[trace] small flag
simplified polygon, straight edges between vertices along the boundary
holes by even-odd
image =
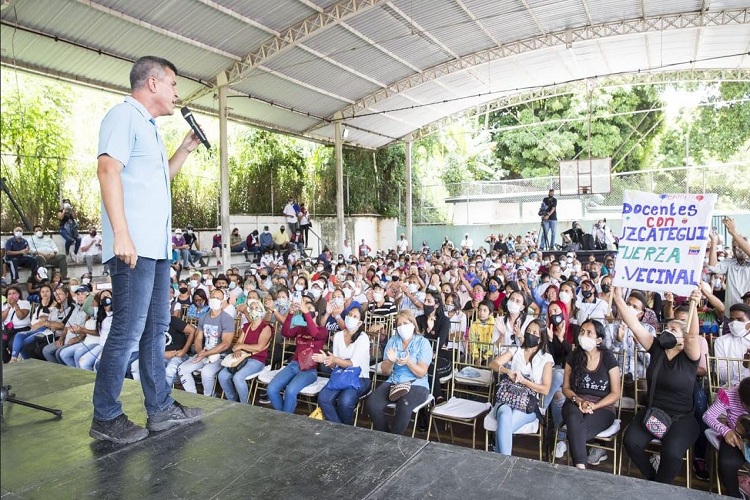
[[[698,255],[700,252],[700,247],[698,246],[690,246],[689,248],[688,255]]]

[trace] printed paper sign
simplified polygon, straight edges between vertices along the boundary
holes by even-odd
[[[615,269],[615,285],[620,287],[661,292],[670,291],[676,295],[687,296],[700,284],[703,261],[711,228],[710,223],[714,205],[717,198],[717,194],[658,194],[636,191],[625,191],[623,196],[622,233],[620,237]]]

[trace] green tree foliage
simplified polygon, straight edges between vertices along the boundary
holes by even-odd
[[[618,87],[607,87],[603,86],[573,94],[554,97],[504,109],[489,115],[488,124],[496,144],[496,156],[500,165],[509,171],[509,178],[522,178],[558,175],[558,161],[592,157],[597,158],[612,157],[612,165],[618,165],[617,171],[630,171],[644,168],[653,148],[653,143],[661,130],[661,111],[640,112],[661,106],[656,88],[652,86]]]
[[[743,147],[750,139],[750,82],[723,82],[711,86],[711,92],[708,98],[708,105],[700,107],[695,120],[690,128],[690,153],[697,162],[703,162],[710,158],[715,158],[721,161],[727,161]]]
[[[32,225],[38,223],[49,228],[57,228],[58,188],[60,183],[59,168],[73,152],[73,143],[68,131],[68,120],[71,110],[70,87],[56,82],[23,79],[23,86],[16,85],[19,81],[3,73],[3,90],[1,98],[2,116],[0,123],[2,158],[2,176],[6,178],[15,199]],[[6,198],[2,203],[2,230],[7,231],[20,224],[19,217]]]

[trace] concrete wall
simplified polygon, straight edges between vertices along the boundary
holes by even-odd
[[[541,230],[540,220],[534,211],[535,217],[522,219],[530,222],[520,222],[517,213],[515,220],[505,215],[492,223],[465,225],[414,225],[412,246],[420,249],[422,241],[426,240],[432,249],[438,248],[446,234],[457,247],[467,232],[476,246],[491,234],[497,235],[499,231],[505,235],[509,233],[525,235],[528,230],[535,229],[539,234]],[[714,215],[714,224],[724,237],[724,241],[729,243],[730,238],[724,234],[724,228],[720,221],[722,217],[728,216],[734,219],[738,229],[743,234],[750,237],[750,213],[734,213],[730,214],[718,213]],[[561,239],[558,234],[572,227],[572,223],[575,219],[582,225],[585,231],[590,232],[593,225],[600,218],[596,217],[558,220],[557,237],[556,241],[559,245]],[[622,227],[621,214],[615,214],[615,218],[610,215],[606,218],[615,235],[619,235]],[[406,228],[398,227],[398,233],[402,232]],[[538,211],[539,207],[537,203],[533,210]],[[518,204],[513,204],[516,209]]]

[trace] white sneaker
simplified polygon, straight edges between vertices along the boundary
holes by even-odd
[[[555,448],[555,458],[558,459],[563,457],[567,451],[567,443],[564,441],[558,441]]]
[[[590,452],[588,456],[588,464],[593,465],[599,465],[602,461],[606,461],[608,458],[607,451],[599,448],[593,448]]]
[[[660,465],[660,454],[656,454],[651,456],[650,461],[656,472],[657,470],[657,473]]]

